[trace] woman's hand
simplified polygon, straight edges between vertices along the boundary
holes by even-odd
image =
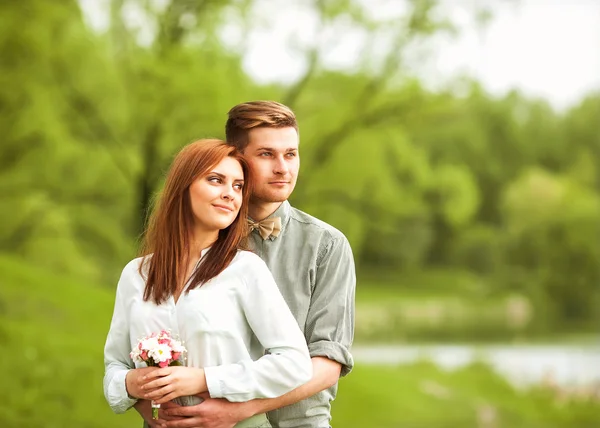
[[[129,396],[138,399],[143,398],[144,394],[148,393],[148,390],[142,390],[141,388],[147,381],[143,380],[144,376],[159,368],[153,367],[146,367],[142,368],[133,369],[129,370],[127,374],[125,379],[126,385],[126,389]]]
[[[142,378],[143,385],[141,388],[144,393],[142,398],[153,401],[158,404],[164,403],[178,397],[200,394],[207,391],[206,380],[204,370],[199,368],[175,366],[160,368],[145,374]]]

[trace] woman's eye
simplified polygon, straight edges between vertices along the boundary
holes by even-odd
[[[243,188],[243,184],[235,184],[234,187],[235,188],[239,190],[242,190]]]
[[[222,180],[218,177],[209,177],[208,180],[210,182],[220,183],[221,181]]]

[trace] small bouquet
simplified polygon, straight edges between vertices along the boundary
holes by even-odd
[[[135,362],[144,363],[149,367],[159,367],[176,366],[183,365],[179,358],[183,358],[187,351],[180,341],[174,339],[168,330],[161,330],[139,340],[138,344],[132,350],[130,354],[131,359]],[[158,411],[161,404],[155,404],[152,400],[152,419],[158,419]]]

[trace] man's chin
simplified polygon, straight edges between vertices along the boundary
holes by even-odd
[[[267,194],[256,194],[251,197],[250,200],[251,203],[281,203],[287,200],[291,193],[287,192],[283,193],[276,194],[271,193]]]

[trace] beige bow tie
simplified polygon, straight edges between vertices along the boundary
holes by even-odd
[[[271,218],[267,218],[263,220],[258,222],[254,222],[248,219],[248,223],[250,227],[250,231],[258,230],[264,241],[270,236],[277,237],[281,230],[281,217],[273,217]]]

